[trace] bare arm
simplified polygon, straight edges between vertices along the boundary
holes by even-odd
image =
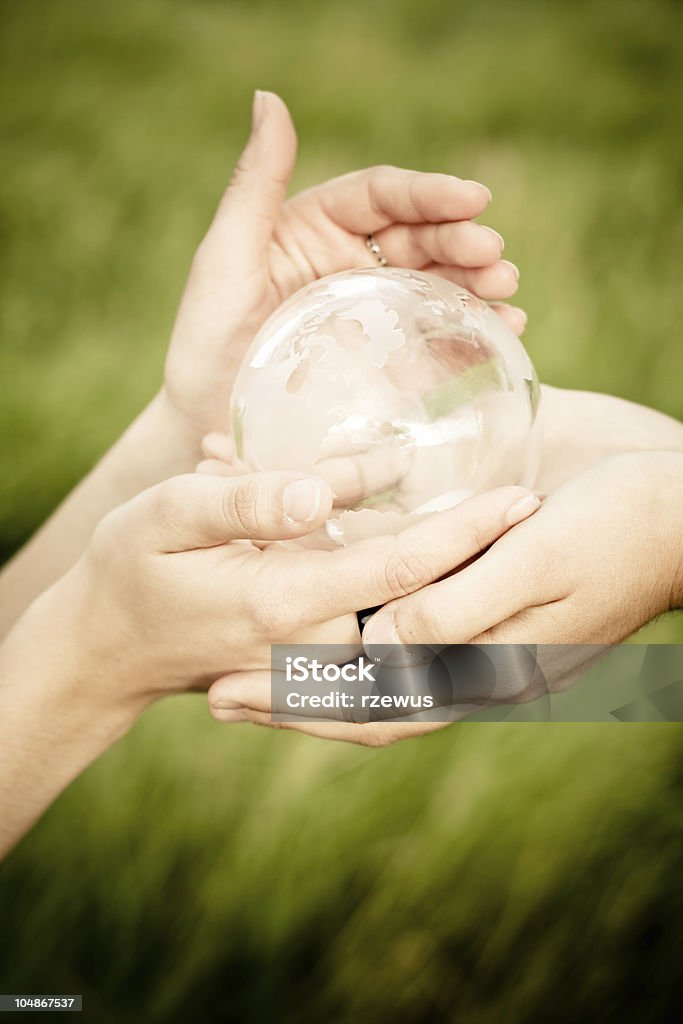
[[[408,529],[398,538],[377,538],[333,551],[288,551],[261,542],[302,537],[318,529],[329,515],[334,495],[324,481],[281,473],[226,478],[194,473],[165,481],[114,510],[99,524],[86,553],[67,574],[28,608],[0,647],[0,854],[10,848],[74,777],[122,736],[150,703],[172,693],[206,690],[218,677],[269,666],[273,642],[344,643],[352,655],[360,642],[355,610],[380,603],[435,580],[497,538],[522,517],[533,513],[539,502],[521,488],[509,487],[486,493]]]
[[[256,93],[251,136],[207,234],[197,250],[171,338],[162,391],[0,576],[0,636],[37,594],[64,572],[85,548],[93,528],[102,515],[137,492],[166,477],[192,470],[200,457],[200,440],[208,431],[226,431],[232,380],[244,353],[263,320],[291,293],[320,276],[375,263],[364,240],[373,231],[392,264],[405,266],[423,265],[426,258],[434,261],[433,272],[461,276],[471,290],[488,299],[501,300],[517,289],[517,273],[511,264],[501,258],[501,236],[471,219],[482,215],[491,197],[487,188],[446,174],[425,174],[393,167],[376,167],[341,176],[284,201],[296,154],[296,135],[285,104],[271,93]],[[521,312],[499,301],[495,309],[519,332],[526,320]]]
[[[654,450],[683,451],[683,424],[656,410],[610,395],[585,391],[566,390],[543,385],[542,392],[543,455],[536,485],[541,492],[550,493],[571,478],[607,456],[630,452]]]
[[[86,548],[96,524],[110,510],[147,487],[168,477],[193,469],[198,459],[199,446],[166,398],[163,390],[147,407],[94,468],[67,497],[36,534],[4,568],[0,576],[0,637],[4,635],[36,596],[66,572]]]

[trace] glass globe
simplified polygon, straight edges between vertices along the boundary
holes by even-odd
[[[525,348],[504,322],[486,304],[463,288],[436,276],[404,268],[357,269],[323,278],[297,292],[272,315],[257,334],[237,375],[232,398],[232,423],[237,456],[246,470],[291,470],[327,478],[337,498],[326,528],[329,539],[343,544],[372,535],[397,532],[422,515],[451,507],[470,495],[503,484],[532,485],[539,459],[538,382]]]

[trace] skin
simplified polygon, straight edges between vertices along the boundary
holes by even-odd
[[[0,636],[8,629],[30,602],[79,559],[98,521],[113,507],[163,479],[192,470],[201,456],[200,441],[208,431],[225,431],[234,374],[257,329],[282,301],[305,284],[332,272],[376,265],[364,242],[372,231],[391,264],[425,269],[461,282],[482,297],[496,301],[496,309],[519,334],[527,320],[522,311],[500,302],[517,291],[518,273],[513,264],[501,259],[502,241],[497,232],[473,222],[489,205],[490,193],[485,186],[444,174],[425,174],[393,167],[375,167],[345,175],[284,200],[296,158],[296,134],[286,105],[272,93],[255,94],[251,135],[207,234],[197,249],[173,330],[161,390],[123,436],[0,575]]]
[[[195,254],[169,346],[162,388],[141,415],[0,576],[0,733],[0,850],[8,848],[74,776],[126,731],[148,704],[166,693],[205,688],[223,673],[266,666],[272,641],[292,636],[359,643],[355,609],[384,602],[434,579],[473,553],[479,536],[467,522],[453,522],[454,534],[469,538],[468,546],[439,546],[423,531],[397,542],[385,539],[347,552],[293,554],[271,542],[301,537],[322,525],[333,500],[328,484],[318,479],[298,481],[313,503],[301,512],[283,475],[229,481],[182,475],[196,466],[205,432],[224,430],[235,371],[256,330],[285,297],[316,278],[341,270],[375,265],[364,239],[372,231],[391,263],[428,270],[464,283],[482,297],[496,301],[496,310],[520,333],[526,318],[522,311],[499,302],[516,292],[518,276],[515,266],[501,259],[502,240],[497,233],[472,221],[486,210],[491,197],[485,186],[450,176],[380,166],[340,177],[284,201],[296,157],[296,136],[286,105],[272,93],[255,94],[251,135],[207,234]],[[484,516],[489,540],[537,507],[537,499],[510,487],[483,499],[468,515]],[[522,497],[529,502],[508,520],[509,509]],[[336,580],[333,596],[324,601],[330,577]]]
[[[382,642],[419,643],[424,642],[567,643],[571,644],[618,643],[656,615],[680,606],[683,590],[683,545],[680,528],[680,510],[683,505],[683,453],[651,452],[609,457],[565,483],[546,500],[534,522],[490,549],[473,565],[407,599],[389,603],[369,624],[364,638],[365,649]]]
[[[513,487],[489,493],[429,520],[396,539],[382,538],[344,551],[292,553],[273,542],[304,536],[320,526],[333,500],[324,480],[307,480],[318,500],[292,524],[291,478],[223,479],[214,475],[181,476],[199,459],[201,438],[209,431],[225,453],[225,420],[234,372],[254,332],[281,300],[316,277],[349,267],[373,265],[364,238],[372,230],[390,262],[444,274],[488,299],[505,299],[517,289],[517,269],[500,259],[501,243],[496,234],[470,221],[485,209],[490,196],[483,186],[449,177],[381,167],[345,176],[283,202],[295,157],[295,138],[287,110],[278,98],[266,93],[256,97],[252,135],[208,233],[195,257],[170,344],[163,386],[154,401],[0,578],[5,627],[18,620],[0,649],[0,850],[9,848],[71,779],[124,733],[150,703],[169,693],[210,687],[210,704],[223,720],[267,720],[263,685],[255,696],[249,689],[263,677],[271,643],[290,639],[358,641],[354,609],[384,603],[389,611],[465,563],[486,561],[502,533],[515,534],[540,505],[537,498]],[[302,730],[374,744],[425,731],[425,726],[346,727],[324,722]],[[521,311],[499,304],[495,308],[519,333],[525,320]],[[589,444],[572,448],[572,466],[596,459]],[[640,511],[658,519],[659,507]]]
[[[683,606],[683,537],[680,510],[683,506],[683,451],[652,450],[609,455],[564,482],[545,500],[537,514],[502,537],[460,571],[386,605],[370,619],[363,633],[363,646],[370,657],[386,652],[385,645],[489,643],[577,646],[543,667],[550,690],[563,688],[580,676],[596,657],[595,645],[615,645],[657,615]],[[270,674],[254,672],[233,675],[216,682],[209,690],[209,707],[217,721],[249,721],[377,747],[442,726],[438,723],[270,723]],[[505,692],[505,702],[527,701],[537,695],[522,687]],[[472,703],[470,712],[485,704]]]
[[[519,487],[494,490],[420,523],[395,538],[378,538],[334,551],[290,551],[275,542],[300,537],[319,528],[330,511],[333,496],[325,481],[277,473],[228,478],[196,474],[176,477],[150,489],[105,516],[86,551],[73,568],[29,606],[0,647],[0,855],[10,849],[70,781],[123,735],[150,704],[168,694],[205,689],[226,674],[268,666],[271,644],[296,641],[349,643],[350,656],[360,651],[355,609],[393,600],[435,580],[478,553],[508,529],[535,512],[541,502]]]

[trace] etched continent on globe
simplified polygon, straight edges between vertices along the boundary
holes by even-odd
[[[337,497],[326,533],[340,544],[375,534],[397,532],[420,515],[451,507],[472,494],[507,483],[533,484],[539,456],[538,406],[540,393],[535,372],[524,347],[504,322],[483,302],[464,289],[437,276],[396,267],[348,271],[321,279],[297,292],[274,313],[258,332],[237,375],[232,401],[232,421],[237,457],[247,470],[294,470],[327,478]]]

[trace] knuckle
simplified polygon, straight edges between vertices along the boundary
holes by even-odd
[[[121,520],[123,516],[121,509],[114,509],[106,514],[99,522],[94,529],[89,546],[90,553],[97,564],[108,558],[112,550],[117,544],[123,528]]]
[[[222,199],[226,199],[231,189],[240,184],[246,177],[247,181],[250,173],[248,157],[245,149],[243,150],[235,166],[225,193]]]
[[[449,643],[449,633],[454,633],[448,622],[438,609],[427,605],[422,601],[417,600],[406,608],[398,625],[398,633],[406,643]]]
[[[384,567],[384,580],[388,593],[395,599],[406,596],[418,589],[432,578],[429,565],[424,558],[413,552],[409,552],[397,545],[390,553]]]
[[[478,518],[474,518],[467,524],[466,533],[467,545],[473,555],[481,553],[489,547],[492,542],[494,532],[492,529],[486,530]]]
[[[154,490],[154,496],[155,512],[160,515],[169,514],[176,505],[179,499],[182,478],[177,478],[171,477],[157,484]]]
[[[171,532],[178,524],[178,509],[184,495],[183,478],[169,478],[156,486],[151,504],[151,517],[162,532]]]
[[[286,638],[295,632],[300,623],[299,616],[288,595],[278,587],[270,585],[253,590],[248,603],[248,611],[253,625],[258,633],[269,638]]]
[[[263,525],[263,516],[260,505],[260,487],[255,479],[246,478],[238,483],[236,487],[232,487],[223,492],[221,499],[223,515],[228,526],[247,536],[258,535],[259,531]]]

